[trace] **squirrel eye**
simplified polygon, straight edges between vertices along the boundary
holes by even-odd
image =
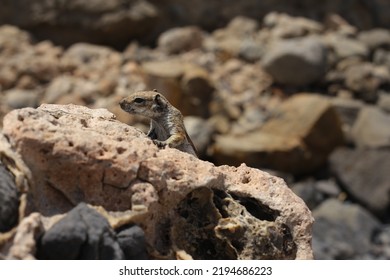
[[[135,98],[134,101],[136,103],[140,103],[144,102],[144,99],[140,98]]]

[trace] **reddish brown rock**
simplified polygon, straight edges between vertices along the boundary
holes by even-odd
[[[306,205],[288,188],[283,180],[258,170],[243,165],[237,168],[225,166],[218,167],[175,149],[168,148],[160,150],[141,132],[115,120],[115,116],[103,109],[93,110],[78,106],[44,105],[36,109],[27,108],[13,111],[6,116],[4,122],[4,133],[14,148],[21,156],[33,175],[29,182],[30,188],[27,193],[27,212],[37,211],[47,216],[66,212],[80,202],[103,206],[113,218],[110,224],[114,227],[135,223],[145,231],[145,239],[150,248],[148,252],[150,258],[174,258],[185,255],[197,259],[309,259],[313,257],[310,245],[312,217]],[[118,220],[118,214],[127,212],[137,213]]]

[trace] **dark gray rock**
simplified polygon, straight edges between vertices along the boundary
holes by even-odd
[[[268,49],[264,54],[262,60],[262,64],[264,68],[277,82],[290,85],[303,86],[319,81],[324,75],[326,67],[326,49],[321,40],[315,36],[309,36],[309,37],[293,39],[278,40],[271,44]]]
[[[302,181],[292,184],[291,188],[294,192],[296,194],[304,200],[309,209],[313,210],[314,209],[329,197],[337,197],[341,192],[340,188],[337,185],[333,180],[324,180],[316,181],[312,179]]]
[[[17,224],[18,218],[18,212],[19,202],[17,189],[14,181],[11,174],[7,171],[3,164],[0,163],[0,232],[5,232],[9,230]]]
[[[363,259],[368,257],[371,249],[371,239],[375,231],[379,228],[380,224],[378,220],[362,207],[356,204],[344,203],[335,199],[328,199],[312,212],[316,222],[313,224],[313,242],[312,242],[315,259]]]
[[[332,171],[347,192],[362,204],[378,215],[385,216],[390,206],[390,199],[389,195],[390,191],[390,150],[355,150],[347,148],[339,148],[330,155],[330,167]]]
[[[124,255],[119,245],[114,232],[111,228],[106,219],[93,209],[89,207],[84,203],[81,203],[73,209],[62,219],[58,222],[43,235],[38,246],[38,258],[43,259],[51,259],[55,260],[70,259],[124,259]]]
[[[143,230],[137,225],[134,225],[127,228],[120,230],[118,234],[117,233],[117,238],[119,245],[124,253],[125,259],[130,260],[143,260],[148,258],[146,246],[145,237]]]
[[[387,225],[383,225],[376,233],[373,238],[373,243],[372,254],[374,258],[379,259],[384,259],[389,260],[390,258],[390,226],[388,223]]]
[[[390,148],[390,114],[386,113],[377,107],[371,106],[365,106],[360,112],[357,119],[352,128],[352,135],[357,146],[361,148]]]

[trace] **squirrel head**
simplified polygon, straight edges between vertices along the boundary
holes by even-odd
[[[119,103],[121,108],[125,111],[132,114],[138,114],[153,119],[157,119],[163,115],[167,108],[169,103],[167,99],[160,93],[154,90],[155,91],[144,91],[136,92],[123,99]]]

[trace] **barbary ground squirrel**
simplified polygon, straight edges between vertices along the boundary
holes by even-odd
[[[151,119],[149,131],[147,135],[159,147],[163,147],[168,146],[193,155],[197,157],[197,152],[195,147],[187,133],[183,121],[183,117],[180,111],[170,104],[168,100],[160,93],[155,90],[153,91],[144,91],[136,92],[125,98],[120,101],[120,107],[125,111],[131,114],[137,114],[147,117]]]

